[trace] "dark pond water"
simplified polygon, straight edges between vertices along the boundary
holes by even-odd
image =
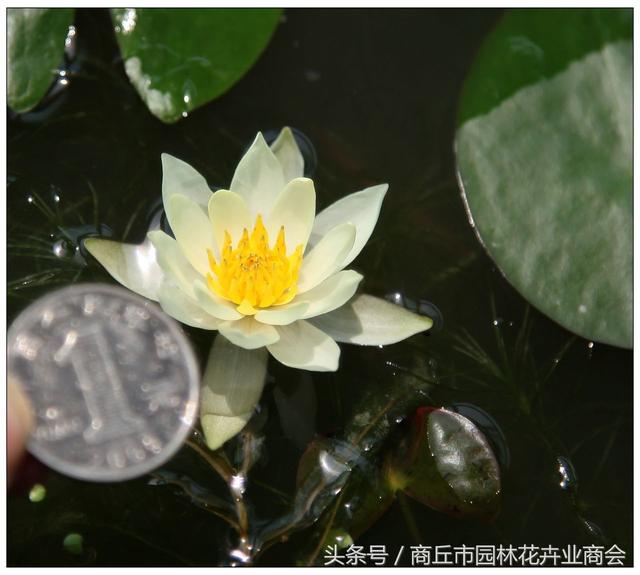
[[[19,118],[8,115],[8,321],[28,303],[51,289],[77,281],[112,281],[99,265],[76,249],[83,235],[99,232],[124,241],[139,242],[158,205],[161,181],[160,153],[166,151],[191,163],[215,186],[227,186],[238,158],[257,132],[293,125],[312,141],[318,161],[314,176],[320,209],[347,193],[384,181],[391,184],[378,227],[354,267],[365,274],[364,290],[379,296],[396,293],[435,303],[445,319],[442,329],[381,350],[343,346],[340,371],[328,374],[300,373],[272,363],[260,415],[265,444],[251,473],[247,494],[251,521],[260,526],[290,510],[298,463],[306,443],[314,436],[339,437],[367,395],[394,394],[430,405],[468,404],[491,415],[499,429],[495,446],[502,466],[502,509],[493,524],[467,521],[441,514],[402,495],[357,541],[361,546],[385,545],[393,558],[402,545],[619,545],[632,561],[632,353],[577,338],[530,307],[495,269],[469,226],[457,186],[453,143],[457,101],[465,75],[481,42],[501,16],[497,11],[289,10],[257,65],[225,96],[169,127],[150,115],[127,80],[106,11],[79,10],[76,17],[77,45],[68,85],[37,111]],[[189,499],[178,485],[151,485],[149,477],[119,484],[94,485],[65,478],[28,461],[20,482],[8,495],[8,561],[10,565],[215,565],[225,563],[236,540],[226,523]],[[317,522],[264,551],[258,565],[291,565],[309,562],[321,532],[341,529],[339,513],[332,506]],[[163,469],[202,486],[204,495],[229,498],[224,484],[187,446]],[[207,356],[210,333],[189,331],[201,359]],[[411,378],[430,382],[424,398],[409,398]],[[27,493],[35,481],[47,486],[45,500],[31,503]],[[83,546],[77,553],[62,544],[68,533],[82,534]],[[384,415],[401,429],[408,413],[391,412]],[[347,495],[338,504],[358,506],[362,500]],[[377,488],[368,484],[358,493],[361,497]]]

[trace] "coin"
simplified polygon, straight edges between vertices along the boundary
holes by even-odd
[[[199,388],[199,376],[197,362],[189,342],[176,322],[161,311],[157,305],[122,288],[103,284],[77,284],[48,294],[24,310],[9,328],[7,343],[8,376],[16,379],[31,401],[35,417],[35,424],[27,448],[35,456],[56,471],[80,479],[103,482],[124,480],[143,475],[167,461],[182,445],[196,417]]]

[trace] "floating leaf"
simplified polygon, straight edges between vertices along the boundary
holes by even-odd
[[[39,8],[12,8],[7,10],[7,95],[8,105],[17,112],[26,112],[37,105],[54,81],[56,71],[63,59],[65,43],[74,15],[74,10],[70,8],[47,9]]]
[[[480,239],[509,281],[535,306],[568,329],[584,337],[617,346],[630,347],[632,328],[632,63],[632,10],[518,10],[509,12],[484,45],[466,83],[460,106],[460,123],[456,136],[458,166],[469,212]]]
[[[65,550],[74,555],[82,555],[84,546],[84,539],[82,535],[78,533],[70,533],[66,535],[63,541],[63,546]]]
[[[129,8],[112,10],[114,25],[127,74],[151,112],[165,122],[174,122],[192,110],[225,93],[250,69],[266,46],[278,22],[281,9],[159,9]]]
[[[498,513],[501,487],[499,466],[487,439],[472,422],[463,416],[445,409],[419,408],[414,417],[413,438],[410,451],[394,458],[388,467],[391,484],[426,505],[445,513],[464,518],[493,520]]]
[[[44,500],[46,496],[46,489],[44,485],[37,483],[33,485],[33,486],[29,492],[29,500],[34,503],[40,502]]]

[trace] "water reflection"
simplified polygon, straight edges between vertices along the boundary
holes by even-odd
[[[76,263],[85,264],[89,254],[84,245],[85,240],[92,237],[103,237],[108,238],[112,236],[113,232],[110,227],[105,224],[99,224],[96,226],[89,224],[79,226],[59,227],[59,231],[62,236],[54,244],[54,254],[55,252],[55,246],[60,240],[65,241]]]
[[[566,491],[575,491],[577,488],[578,482],[576,473],[572,463],[569,459],[563,456],[557,456],[557,468],[560,478],[559,484],[560,488]]]
[[[235,475],[231,477],[229,484],[230,489],[237,499],[241,498],[245,491],[246,487],[246,476],[242,475]]]
[[[68,29],[67,35],[65,39],[65,53],[70,60],[74,60],[76,49],[76,29],[74,25],[70,25]]]
[[[591,539],[599,542],[603,542],[607,539],[604,532],[599,525],[592,521],[584,518],[583,517],[582,521],[585,528]]]
[[[350,468],[343,462],[338,461],[330,452],[322,450],[318,457],[318,462],[324,479],[327,483],[331,483],[338,478]]]
[[[55,241],[53,245],[52,250],[55,256],[59,258],[63,258],[68,256],[72,248],[71,242],[65,238],[62,238]]]
[[[505,470],[509,468],[511,461],[511,456],[506,437],[502,429],[494,418],[484,410],[476,406],[469,403],[453,403],[447,408],[462,415],[472,421],[483,433],[489,442],[493,451],[497,458],[501,468]]]

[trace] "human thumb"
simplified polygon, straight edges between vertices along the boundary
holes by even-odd
[[[32,410],[28,400],[20,388],[18,383],[10,374],[8,378],[7,399],[7,456],[8,480],[9,484],[24,453],[26,443],[30,434],[34,419]]]

